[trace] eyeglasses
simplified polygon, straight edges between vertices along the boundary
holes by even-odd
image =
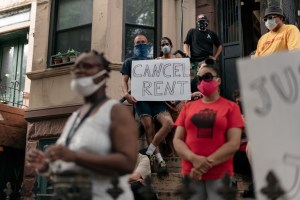
[[[278,17],[279,16],[268,16],[263,19],[265,23],[267,20],[271,20]]]
[[[163,43],[165,44],[161,44],[161,47],[167,46],[171,45],[168,43]]]
[[[196,76],[198,77],[198,81],[201,82],[203,79],[205,82],[209,82],[212,81],[214,77],[218,77],[216,76],[215,76],[211,73],[205,73],[205,74],[201,76]]]

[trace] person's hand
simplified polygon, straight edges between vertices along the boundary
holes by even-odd
[[[141,178],[141,175],[137,172],[133,172],[129,177],[129,183],[136,182],[137,181],[142,182],[140,181],[144,179]]]
[[[191,160],[193,166],[198,172],[199,173],[203,173],[203,174],[207,172],[209,169],[213,167],[212,164],[213,161],[208,159],[207,157],[196,155],[192,160],[192,162]]]
[[[67,147],[62,145],[53,145],[51,146],[50,146],[46,149],[45,154],[46,158],[47,158],[52,162],[58,160],[62,160],[68,162],[74,162],[76,156],[76,152],[75,152],[71,150]]]
[[[189,175],[191,179],[197,180],[201,179],[201,177],[203,174],[201,171],[197,170],[194,168],[192,168],[190,174]]]
[[[191,98],[192,100],[196,100],[202,98],[203,96],[201,92],[197,91],[193,93],[192,92]]]
[[[137,103],[137,101],[133,96],[128,93],[125,95],[126,100],[131,104],[133,104]]]
[[[217,58],[213,56],[209,56],[209,58],[214,59],[212,60],[217,61]]]
[[[46,171],[48,168],[49,167],[48,164],[47,160],[46,160],[44,152],[41,152],[43,151],[37,149],[33,149],[27,153],[26,162],[27,160],[28,165],[38,170],[39,171]]]
[[[188,53],[187,52],[183,52],[185,55],[185,57],[190,57]]]

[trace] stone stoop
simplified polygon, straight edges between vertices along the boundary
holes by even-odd
[[[166,162],[169,171],[169,175],[168,177],[158,178],[156,173],[152,173],[151,177],[152,179],[152,186],[154,190],[157,194],[159,200],[178,200],[182,199],[180,197],[175,195],[175,191],[179,188],[181,187],[181,182],[182,178],[181,171],[181,159],[178,157],[165,157],[164,159]]]

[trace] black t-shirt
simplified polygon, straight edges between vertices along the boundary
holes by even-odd
[[[146,60],[150,58],[143,58],[145,59],[136,57],[130,57],[132,58],[127,58],[122,65],[120,72],[123,74],[121,75],[128,75],[131,79],[131,71],[132,61],[135,60]]]
[[[190,45],[191,59],[192,62],[198,62],[202,61],[206,59],[210,56],[213,56],[213,46],[214,44],[217,48],[218,47],[222,44],[221,43],[216,33],[210,30],[202,31],[201,31],[197,29],[190,29],[188,32],[185,41],[183,42],[189,45]]]

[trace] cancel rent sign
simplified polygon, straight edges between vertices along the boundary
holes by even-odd
[[[278,198],[288,200],[300,200],[300,51],[296,52],[282,53],[275,54],[271,56],[259,58],[253,60],[247,59],[238,61],[239,77],[244,104],[246,127],[246,132],[249,136],[251,149],[257,198],[256,199],[263,200],[268,198],[260,192],[266,190],[267,183],[266,179],[267,175],[270,171],[274,172],[280,182],[280,184],[286,193],[285,198]],[[277,184],[272,180],[271,186]]]
[[[190,62],[188,58],[184,58],[180,59],[174,59],[152,60],[141,60],[132,62],[131,79],[131,87],[132,95],[139,101],[154,101],[177,100],[188,100],[191,98],[190,81]]]

